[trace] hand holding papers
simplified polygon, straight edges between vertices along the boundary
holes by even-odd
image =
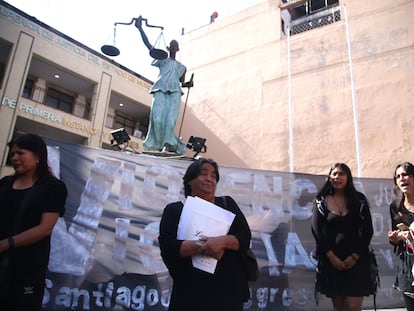
[[[183,208],[178,227],[177,234],[177,239],[182,240],[197,240],[202,236],[214,237],[217,236],[226,235],[234,219],[235,214],[207,201],[197,197],[192,197],[188,196]],[[210,273],[214,273],[218,261],[214,258],[202,255],[197,255],[192,257],[193,266],[197,268]]]

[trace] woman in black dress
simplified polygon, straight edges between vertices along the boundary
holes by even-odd
[[[364,296],[368,296],[373,293],[370,279],[369,260],[369,246],[373,233],[373,227],[368,202],[365,196],[355,189],[351,172],[348,166],[343,163],[336,163],[331,167],[327,181],[319,192],[314,202],[314,208],[312,220],[312,232],[316,242],[318,261],[316,287],[316,291],[323,294],[332,299],[334,311],[349,310],[361,310]]]
[[[407,309],[410,311],[414,310],[414,289],[413,284],[414,280],[412,271],[412,267],[414,263],[413,237],[412,233],[413,229],[412,223],[414,222],[414,165],[408,162],[405,162],[397,165],[393,177],[395,186],[394,191],[394,199],[390,206],[390,212],[392,223],[392,230],[388,233],[389,241],[394,247],[394,252],[398,259],[397,273],[394,286],[403,293],[403,295]],[[399,224],[404,224],[407,228],[404,228]],[[407,229],[410,228],[411,232]]]
[[[219,179],[218,164],[212,160],[201,158],[191,163],[183,177],[185,197],[196,196],[236,214],[227,235],[203,237],[197,239],[181,240],[177,239],[177,231],[181,214],[184,206],[181,201],[168,204],[164,210],[160,225],[159,243],[163,260],[166,265],[173,280],[173,287],[169,307],[169,311],[242,311],[244,302],[249,298],[249,290],[246,272],[242,262],[241,254],[246,253],[250,243],[251,233],[246,219],[234,200],[230,196],[222,197],[215,196],[216,186]],[[198,254],[209,256],[218,260],[216,268],[214,273],[206,272],[193,267],[191,257]]]

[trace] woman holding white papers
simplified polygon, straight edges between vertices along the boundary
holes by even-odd
[[[168,204],[164,210],[160,225],[159,243],[163,260],[166,265],[173,280],[173,287],[168,311],[212,311],[242,311],[244,302],[249,298],[249,289],[246,273],[241,260],[241,254],[246,252],[250,244],[251,232],[246,219],[234,200],[230,197],[216,197],[215,193],[219,176],[218,165],[214,160],[201,158],[191,163],[183,177],[186,202],[176,202]],[[221,227],[225,227],[225,223],[229,224],[224,233],[219,235],[207,235]]]

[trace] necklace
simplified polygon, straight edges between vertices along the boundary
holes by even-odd
[[[344,215],[345,209],[345,198],[343,199],[342,206],[340,207],[335,197],[335,195],[332,196],[335,204],[338,211],[339,215]]]

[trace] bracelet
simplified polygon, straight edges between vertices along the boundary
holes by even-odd
[[[358,259],[358,257],[356,255],[352,254],[351,255],[352,259],[355,261],[359,260]]]
[[[15,247],[15,245],[13,237],[8,237],[8,242],[10,250],[11,249]]]

